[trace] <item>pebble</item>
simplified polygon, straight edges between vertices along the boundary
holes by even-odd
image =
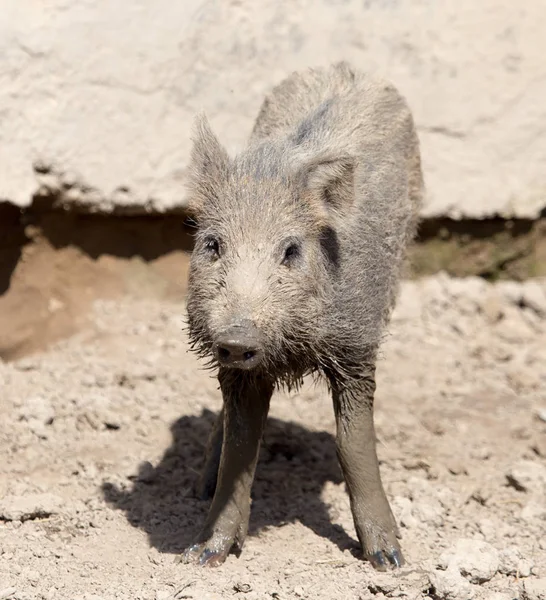
[[[538,579],[527,579],[522,583],[521,590],[521,600],[546,600],[546,578],[540,578]]]
[[[514,593],[508,592],[490,592],[488,591],[485,596],[480,596],[485,600],[514,600],[516,597]]]
[[[513,305],[518,306],[522,303],[522,289],[521,285],[514,281],[506,280],[508,281],[501,281],[496,284],[496,288],[499,294],[508,302]]]
[[[442,553],[439,560],[439,566],[448,570],[456,570],[465,577],[472,583],[482,583],[490,580],[497,572],[499,568],[499,552],[490,544],[483,541],[463,538],[456,541],[455,548],[451,548]]]
[[[484,315],[486,319],[490,324],[494,324],[502,319],[504,315],[504,308],[502,303],[498,295],[494,294],[489,294],[484,300],[481,305],[480,308]]]
[[[542,318],[546,318],[546,294],[542,288],[537,282],[531,281],[526,281],[523,285],[522,303]]]
[[[542,492],[546,482],[546,467],[536,461],[528,460],[522,460],[515,464],[506,475],[508,482],[515,488],[520,491],[529,492]]]
[[[519,549],[515,547],[509,547],[500,551],[499,556],[499,572],[508,575],[522,577],[529,577],[534,566],[534,564],[531,560],[525,559],[523,555]]]
[[[546,504],[542,495],[538,495],[538,498],[532,498],[523,508],[520,515],[523,520],[529,523],[532,523],[537,521],[546,520]]]
[[[474,597],[474,591],[470,583],[460,575],[456,569],[449,569],[445,571],[440,571],[436,570],[429,573],[429,581],[435,593],[434,597],[440,600],[468,600]]]
[[[59,513],[64,503],[60,497],[49,493],[18,495],[10,495],[6,496],[0,500],[0,519],[7,521],[18,521],[20,522],[32,519],[45,517]]]
[[[413,514],[413,506],[412,501],[408,498],[400,496],[396,496],[393,500],[392,507],[396,514],[399,522],[402,527],[411,528],[417,527],[419,523],[418,519]]]
[[[250,584],[243,582],[237,582],[234,586],[234,591],[238,593],[247,593],[251,591],[252,591],[252,587]]]
[[[546,408],[539,408],[538,410],[537,408],[536,414],[538,419],[543,422],[546,422]]]
[[[41,396],[32,396],[25,399],[18,411],[18,418],[22,421],[27,422],[30,430],[39,437],[47,438],[47,426],[51,425],[55,418],[55,410],[50,400]]]

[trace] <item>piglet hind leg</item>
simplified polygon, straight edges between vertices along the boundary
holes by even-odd
[[[389,566],[400,567],[404,561],[398,540],[400,534],[382,485],[376,451],[376,442],[373,418],[373,403],[375,388],[375,367],[371,364],[363,372],[362,377],[357,380],[345,381],[330,377],[337,429],[336,442],[337,453],[347,486],[356,530],[364,556],[377,570],[386,570]]]
[[[187,563],[191,562],[206,566],[220,566],[232,549],[241,550],[247,534],[250,511],[250,496],[262,437],[274,385],[271,381],[255,376],[250,377],[235,370],[221,369],[219,375],[219,379],[224,401],[222,449],[214,495],[205,523],[195,541],[182,555],[181,561]]]

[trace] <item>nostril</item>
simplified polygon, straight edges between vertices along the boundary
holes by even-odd
[[[220,359],[225,361],[226,360],[230,357],[230,350],[224,347],[218,347],[217,352],[218,350],[218,355]]]
[[[234,327],[222,334],[214,341],[214,353],[218,364],[224,367],[230,367],[240,369],[252,369],[260,363],[262,359],[263,353],[258,335],[241,327]]]

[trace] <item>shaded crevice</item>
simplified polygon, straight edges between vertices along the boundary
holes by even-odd
[[[83,326],[94,300],[125,295],[141,298],[173,299],[181,304],[182,316],[189,262],[195,228],[188,216],[182,213],[139,215],[92,214],[87,211],[69,210],[56,204],[54,197],[36,197],[31,207],[20,209],[8,203],[0,203],[0,359],[11,360],[47,347],[51,342],[74,333]],[[546,214],[537,220],[521,219],[506,220],[499,218],[480,220],[426,219],[421,223],[416,241],[411,247],[405,277],[420,277],[444,271],[453,276],[479,276],[489,280],[506,278],[520,280],[546,274]]]
[[[435,274],[440,271],[444,271],[453,276],[479,276],[488,280],[507,279],[521,280],[546,274],[546,211],[537,219],[504,219],[500,217],[484,219],[471,219],[457,220],[446,218],[425,219],[421,224],[416,242],[411,249],[409,276],[416,277]]]
[[[188,256],[192,249],[194,228],[187,214],[177,213],[128,216],[124,215],[94,214],[57,208],[53,197],[36,197],[30,208],[22,209],[7,203],[0,203],[0,296],[8,291],[14,273],[23,255],[24,247],[40,239],[59,252],[72,247],[94,261],[105,254],[125,261],[136,257],[146,263],[171,254]],[[543,215],[538,219],[505,219],[499,218],[458,220],[447,218],[426,219],[421,222],[417,238],[411,249],[407,277],[419,277],[444,271],[454,276],[476,275],[491,280],[501,278],[521,279],[546,274],[546,210]]]

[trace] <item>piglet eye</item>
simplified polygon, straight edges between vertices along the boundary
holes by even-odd
[[[211,256],[215,257],[219,257],[220,253],[220,245],[217,239],[213,237],[210,237],[205,240],[205,249]]]
[[[283,265],[290,266],[294,261],[294,260],[298,258],[300,254],[300,247],[298,243],[293,242],[289,244],[284,253],[284,257],[282,263]]]

